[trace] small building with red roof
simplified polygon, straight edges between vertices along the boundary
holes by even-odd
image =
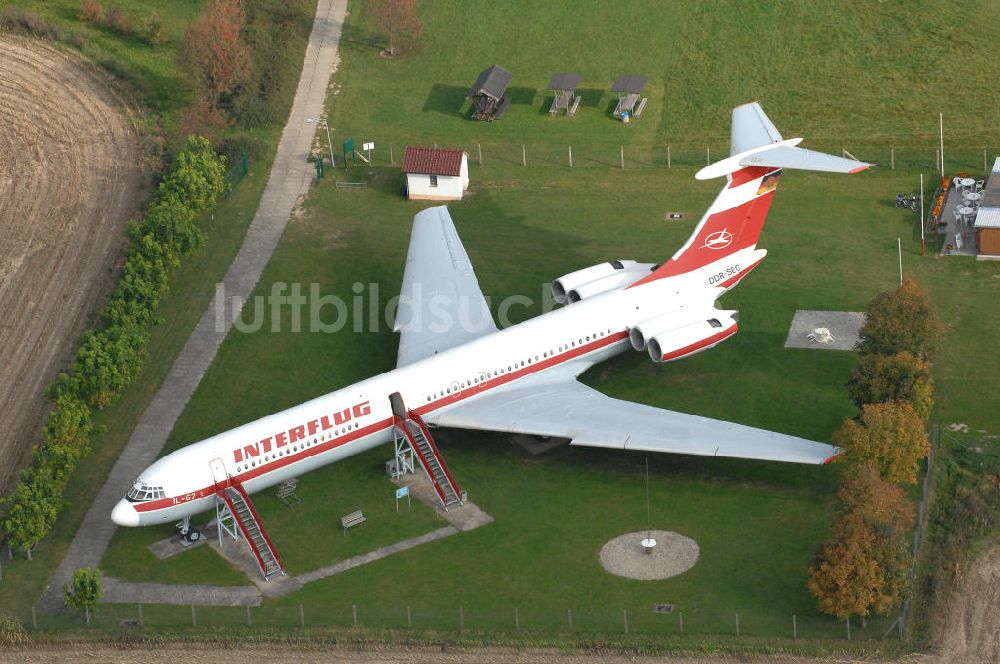
[[[406,146],[403,162],[403,170],[407,180],[407,195],[410,200],[460,200],[469,184],[467,154],[461,149]]]

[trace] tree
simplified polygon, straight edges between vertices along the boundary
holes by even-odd
[[[859,409],[865,404],[897,401],[909,403],[921,418],[925,420],[929,417],[933,402],[933,384],[928,364],[908,351],[902,351],[893,355],[871,354],[861,356],[852,373],[848,386],[850,396]]]
[[[936,355],[943,337],[945,329],[929,296],[914,278],[907,276],[900,287],[892,291],[880,293],[869,304],[866,311],[866,322],[860,331],[860,339],[857,347],[864,354],[875,353],[893,355],[902,351],[908,351],[930,363]]]
[[[188,140],[184,150],[178,154],[168,173],[159,186],[157,192],[157,201],[175,199],[177,203],[185,206],[195,213],[206,211],[214,206],[218,197],[225,189],[225,169],[224,158],[216,154],[208,140],[204,138],[192,136]]]
[[[386,53],[392,56],[398,55],[397,41],[411,43],[420,33],[423,27],[416,15],[417,0],[370,0],[365,4],[364,15],[373,19],[375,23],[382,32],[388,36],[389,46]]]
[[[86,450],[93,432],[93,424],[91,418],[91,411],[83,401],[71,394],[60,394],[55,397],[56,405],[50,413],[45,427],[43,431],[43,440],[48,445],[60,443],[81,450]]]
[[[833,537],[825,542],[815,560],[810,563],[807,588],[817,601],[817,607],[821,612],[833,615],[842,620],[855,616],[867,616],[878,598],[881,584],[877,562],[872,554],[875,538],[875,533],[854,515],[836,522]]]
[[[883,480],[874,468],[862,466],[846,473],[839,492],[833,525],[834,536],[824,544],[816,559],[810,565],[808,587],[821,611],[845,620],[855,615],[863,618],[872,612],[882,614],[900,604],[906,590],[911,558],[907,534],[914,522],[913,506],[900,488]]]
[[[245,14],[239,0],[209,0],[202,12],[186,31],[182,53],[182,62],[193,80],[197,96],[207,101],[212,109],[224,108],[229,98],[249,76],[251,64],[250,54],[241,34],[245,21]]]
[[[930,453],[930,443],[923,421],[910,404],[905,402],[891,402],[879,404],[864,404],[859,421],[846,420],[833,437],[834,443],[845,450],[848,458],[859,465],[870,465],[878,470],[883,479],[892,482],[916,483],[919,462]]]
[[[44,469],[30,468],[22,472],[20,482],[12,494],[3,500],[7,508],[7,514],[3,521],[3,528],[13,545],[24,550],[28,560],[32,560],[32,551],[37,542],[46,536],[51,529],[57,516],[60,498],[55,482],[49,472]]]
[[[90,611],[98,602],[102,593],[101,572],[97,569],[88,568],[75,569],[71,583],[63,585],[65,606],[78,609],[83,608],[86,613],[87,626],[90,626]]]

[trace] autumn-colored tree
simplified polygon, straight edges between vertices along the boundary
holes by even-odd
[[[78,20],[82,22],[97,23],[103,16],[103,9],[101,0],[82,0],[80,9],[77,15]]]
[[[929,417],[933,402],[933,385],[928,364],[908,351],[903,351],[893,355],[871,354],[861,356],[853,371],[848,384],[849,394],[860,410],[864,404],[900,401],[909,403],[921,418],[925,420]]]
[[[857,347],[864,354],[876,353],[890,355],[906,350],[927,361],[932,361],[936,355],[944,334],[944,327],[928,294],[913,277],[906,276],[899,288],[891,291],[880,293],[869,304],[866,311],[866,322],[860,331],[860,340]]]
[[[911,557],[907,535],[914,522],[913,506],[900,488],[882,479],[874,468],[862,465],[847,472],[838,494],[838,502],[834,517],[832,538],[825,543],[817,557],[810,566],[807,585],[821,611],[845,619],[856,616],[863,618],[871,613],[883,614],[901,603],[906,590]]]
[[[833,437],[834,443],[845,450],[848,459],[859,465],[870,465],[878,470],[883,479],[892,482],[916,483],[919,462],[930,453],[930,443],[923,421],[910,404],[905,402],[890,402],[878,404],[864,404],[859,421],[846,420]]]
[[[212,109],[222,109],[229,98],[249,76],[251,64],[250,54],[241,34],[245,21],[245,15],[239,0],[209,0],[199,17],[189,26],[185,34],[182,61],[186,69],[193,79],[197,95]]]
[[[836,522],[833,537],[825,542],[815,560],[810,563],[807,588],[817,601],[817,608],[822,612],[844,620],[854,616],[868,616],[880,594],[881,582],[878,563],[872,554],[875,543],[875,534],[859,517],[850,516]]]
[[[387,35],[389,42],[388,55],[398,55],[399,51],[398,43],[412,43],[420,33],[423,27],[416,15],[417,0],[370,0],[365,4],[364,15],[371,18],[382,32]]]

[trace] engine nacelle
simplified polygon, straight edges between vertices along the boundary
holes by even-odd
[[[649,273],[656,265],[649,263],[638,263],[632,260],[616,260],[575,271],[556,279],[552,286],[552,293],[555,300],[561,304],[576,302],[604,292],[621,288],[630,284]]]
[[[660,362],[677,360],[711,348],[737,332],[738,326],[738,314],[734,311],[723,311],[719,310],[710,316],[677,328],[657,333],[649,337],[646,343],[646,349],[653,361]]]

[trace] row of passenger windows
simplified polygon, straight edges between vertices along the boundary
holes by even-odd
[[[535,362],[544,360],[588,343],[605,337],[611,333],[611,329],[606,329],[572,340],[553,349],[534,355],[499,368],[490,372],[483,372],[478,376],[464,382],[454,381],[451,386],[439,391],[426,395],[427,402],[443,398],[454,393],[458,393],[467,388],[508,373],[514,372]]]
[[[288,456],[300,450],[304,450],[321,442],[335,438],[359,427],[359,423],[355,422],[329,433],[319,435],[301,442],[292,444],[290,448],[283,448],[276,451],[265,454],[258,462],[257,458],[249,459],[245,459],[244,463],[237,465],[236,472],[243,472],[250,469],[281,457]]]

